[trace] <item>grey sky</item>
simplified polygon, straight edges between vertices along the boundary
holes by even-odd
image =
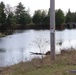
[[[30,9],[30,13],[32,13],[36,10],[40,9],[44,9],[48,10],[50,6],[50,0],[0,0],[0,3],[2,1],[6,4],[10,4],[12,7],[15,6],[20,2],[23,2],[21,3],[25,5],[24,6],[28,9],[29,8]],[[65,14],[67,12],[70,7],[71,11],[74,11],[72,12],[76,11],[75,6],[76,8],[76,0],[55,0],[55,9],[59,9],[59,8],[63,10]]]

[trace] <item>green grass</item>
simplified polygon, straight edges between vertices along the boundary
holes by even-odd
[[[43,60],[39,59],[33,59],[33,60],[29,62],[21,63],[8,67],[4,68],[2,68],[3,72],[2,70],[2,75],[76,75],[76,72],[75,74],[73,73],[69,73],[69,70],[76,70],[76,51],[70,51],[69,53],[59,54],[61,55],[56,55],[56,57],[55,61],[50,60],[50,56],[49,55],[44,58]],[[43,61],[43,63],[40,62]]]
[[[26,73],[26,75],[69,75],[68,70],[72,69],[76,69],[76,67],[75,66],[71,66],[61,65],[52,65],[54,66],[49,66],[43,67],[39,69],[34,70]]]

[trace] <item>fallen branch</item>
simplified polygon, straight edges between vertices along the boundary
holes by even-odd
[[[36,52],[37,53],[31,52],[30,52],[31,54],[40,55],[46,55],[42,53],[38,53]]]

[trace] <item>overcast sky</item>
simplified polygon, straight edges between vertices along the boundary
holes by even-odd
[[[44,9],[48,10],[50,6],[50,0],[4,0],[0,0],[0,3],[2,1],[6,4],[9,4],[13,7],[17,5],[18,5],[19,2],[23,2],[21,3],[28,9],[29,8],[30,9],[30,13],[32,13],[36,10],[40,9]],[[55,9],[59,9],[59,8],[63,10],[65,14],[67,12],[70,7],[70,9],[73,13],[74,12],[76,11],[76,0],[55,0]]]

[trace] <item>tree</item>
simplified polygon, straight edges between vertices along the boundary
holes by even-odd
[[[42,10],[41,12],[41,10],[37,10],[37,12],[36,10],[33,16],[33,20],[32,18],[33,23],[41,25],[45,24],[45,21],[44,23],[46,16],[46,11]]]
[[[57,29],[59,26],[60,28],[63,23],[64,23],[65,19],[63,11],[60,9],[59,9],[55,11],[55,17],[56,25]]]
[[[44,20],[46,16],[46,11],[43,10],[41,13],[41,24],[44,24]]]
[[[41,10],[39,10],[35,11],[35,12],[32,19],[33,23],[37,24],[41,24]]]
[[[67,22],[69,22],[73,21],[72,20],[71,16],[72,18],[72,15],[70,10],[69,8],[67,15],[66,14],[66,19],[65,19],[67,24]]]
[[[16,11],[15,12],[17,24],[19,24],[20,16],[21,15],[22,17],[21,13],[22,15],[25,11],[25,7],[22,5],[21,1],[16,7]]]
[[[2,1],[0,4],[0,22],[1,24],[5,23],[6,19],[6,15],[4,11],[5,7],[4,3]]]
[[[76,11],[74,14],[74,22],[76,22]]]
[[[21,2],[16,6],[16,10],[15,13],[16,15],[20,15],[20,14],[25,12],[25,8]]]
[[[46,39],[48,38],[42,38],[44,37],[40,36],[36,38],[35,38],[31,44],[31,45],[36,46],[39,50],[40,53],[38,54],[41,54],[41,60],[42,58],[41,63],[43,63],[43,57],[44,53],[47,48],[47,47],[49,44],[49,40]],[[37,54],[39,53],[30,52],[33,54]]]
[[[50,9],[49,9],[48,13],[45,17],[44,20],[44,24],[45,24],[49,25],[50,23]]]
[[[6,19],[6,15],[4,11],[5,9],[5,5],[2,1],[0,4],[0,31],[3,32],[5,31],[5,25]]]
[[[12,11],[14,9],[8,4],[5,6],[5,12],[7,16],[11,13],[15,13]]]
[[[69,8],[67,15],[66,13],[65,23],[66,21],[66,23],[71,22],[75,22],[75,15],[76,17],[75,13],[72,13]]]
[[[19,24],[21,24],[21,28],[25,28],[27,24],[31,23],[31,18],[29,14],[27,13],[24,13],[20,14],[19,20]]]
[[[8,3],[5,8],[6,18],[5,29],[10,31],[14,30],[14,29],[16,25],[16,23],[14,15],[13,9]]]
[[[21,2],[16,6],[16,11],[15,12],[17,24],[20,24],[22,28],[27,26],[25,25],[31,22],[31,18],[28,12],[29,11],[25,11],[25,8]]]
[[[7,30],[11,30],[9,31],[14,30],[14,28],[16,24],[15,19],[13,13],[9,13],[7,17],[6,22]]]

